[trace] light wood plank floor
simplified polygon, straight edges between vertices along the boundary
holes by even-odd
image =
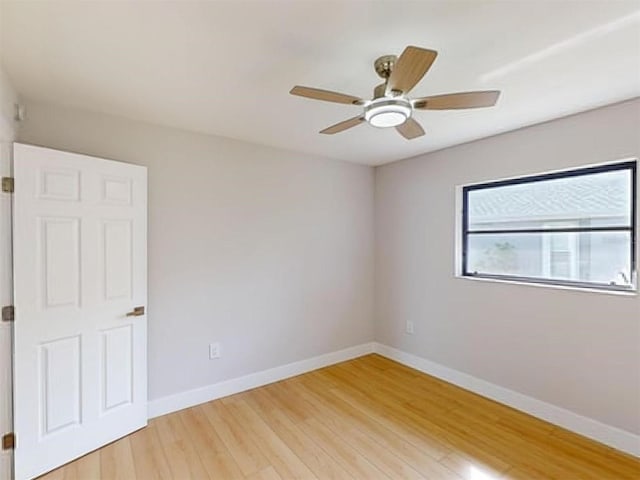
[[[640,479],[640,461],[597,443],[376,355],[364,357],[151,420],[148,427],[45,475],[45,480],[70,479],[248,479],[252,480],[305,479],[443,479],[462,480],[533,479]]]

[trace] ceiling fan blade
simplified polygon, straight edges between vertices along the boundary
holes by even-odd
[[[364,121],[364,117],[358,116],[359,117],[354,117],[331,126],[319,132],[323,134],[333,134],[338,133],[358,125]]]
[[[424,76],[434,62],[437,55],[436,51],[421,48],[413,46],[407,46],[396,62],[387,82],[386,92],[397,91],[407,94]]]
[[[477,91],[473,92],[464,92],[440,95],[426,97],[415,99],[413,101],[414,108],[418,109],[433,110],[460,109],[489,107],[495,105],[501,92],[499,91]]]
[[[405,138],[409,140],[422,136],[426,133],[425,132],[421,125],[413,118],[408,118],[402,125],[396,126],[396,130]]]
[[[337,103],[359,105],[363,104],[364,102],[361,98],[337,92],[314,88],[301,86],[295,86],[291,89],[290,94],[304,97],[319,100]]]

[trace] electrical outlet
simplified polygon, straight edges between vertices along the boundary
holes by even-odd
[[[221,357],[221,349],[220,344],[221,343],[217,342],[215,343],[211,343],[209,346],[209,359],[217,359]]]
[[[414,334],[414,323],[411,321],[407,321],[406,324],[405,330],[407,334]]]

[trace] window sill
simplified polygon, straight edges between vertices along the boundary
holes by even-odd
[[[511,280],[470,276],[455,274],[456,278],[474,281],[520,285],[529,287],[544,288],[575,291],[602,294],[621,296],[634,297],[638,296],[638,290],[610,290],[594,288],[572,286],[566,285],[559,285]]]

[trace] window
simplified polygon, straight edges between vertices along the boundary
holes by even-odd
[[[474,185],[463,186],[462,253],[462,274],[466,276],[617,290],[634,290],[636,286],[636,256],[635,252],[636,226],[636,162],[632,161]]]

